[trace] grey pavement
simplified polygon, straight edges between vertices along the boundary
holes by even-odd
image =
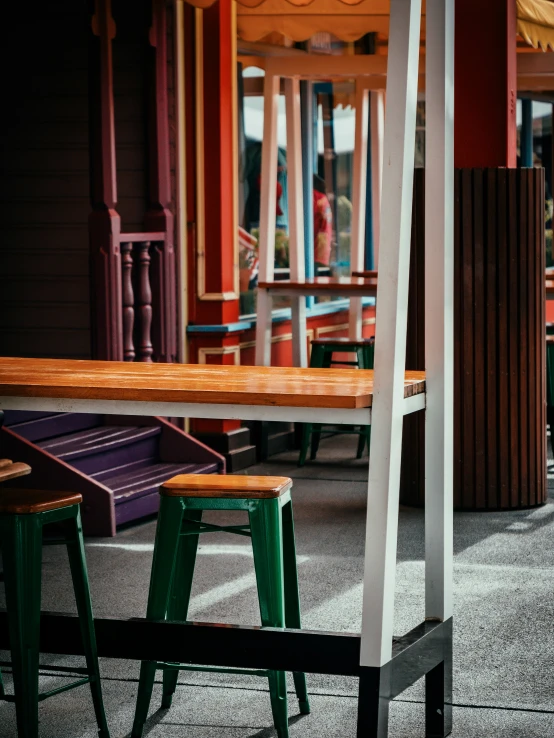
[[[546,738],[554,735],[554,473],[551,496],[547,505],[537,509],[505,513],[455,513],[454,738],[500,737],[505,738]],[[312,629],[359,631],[367,486],[367,459],[354,460],[357,438],[341,436],[323,440],[317,460],[298,470],[296,451],[281,454],[247,472],[292,476],[295,482],[293,492],[303,624]],[[160,685],[158,679],[144,735],[150,738],[270,738],[273,734],[266,680],[257,677],[181,672],[172,709],[160,710]],[[226,534],[212,534],[201,539],[189,618],[211,622],[259,624],[252,556],[248,540]],[[87,560],[96,615],[144,616],[156,522],[151,520],[122,530],[112,539],[87,539]],[[290,738],[345,738],[355,735],[357,683],[355,679],[312,675],[308,677],[313,714],[300,717],[292,692],[289,700]],[[396,594],[395,633],[404,633],[423,619],[424,593],[424,534],[422,509],[400,509]],[[49,699],[40,705],[40,738],[91,738],[97,735],[88,689],[84,687]],[[103,658],[101,665],[107,714],[113,738],[127,738],[132,726],[139,664]],[[59,547],[44,548],[43,609],[75,611],[65,552]],[[391,704],[390,738],[423,737],[423,685],[418,683]],[[14,705],[0,702],[0,738],[16,736]],[[41,689],[62,685],[66,677],[42,670]],[[44,655],[42,664],[77,665],[80,660]],[[236,521],[237,513],[212,513],[206,520]],[[12,685],[9,669],[3,671],[8,692]],[[5,604],[0,583],[0,607]],[[8,654],[0,652],[0,660],[8,661]]]

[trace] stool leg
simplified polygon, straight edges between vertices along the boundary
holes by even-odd
[[[329,350],[322,346],[315,346],[312,350],[312,357],[315,351],[315,357],[313,366],[324,368],[330,368],[333,356],[333,350]],[[313,424],[311,436],[311,447],[310,460],[315,460],[318,452],[321,436],[322,424]]]
[[[285,591],[285,620],[287,628],[301,629],[301,622],[299,592],[293,516],[291,500],[282,507],[283,544],[284,583]],[[301,714],[310,714],[310,707],[305,674],[301,672],[293,672],[293,677]]]
[[[166,619],[171,586],[178,547],[183,514],[183,508],[181,499],[162,496],[160,506],[156,534],[146,618],[156,620]],[[141,738],[145,721],[147,717],[151,698],[157,665],[155,661],[143,661],[141,665],[136,708],[131,738]]]
[[[367,435],[365,428],[361,425],[359,432],[359,436],[357,449],[356,458],[358,459],[362,458],[365,446]]]
[[[359,368],[366,369],[373,369],[373,345],[357,348],[357,356]],[[371,426],[361,426],[358,443],[356,458],[362,458],[366,442],[368,447],[368,454],[370,447],[370,442]]]
[[[192,534],[180,537],[171,592],[166,619],[186,621],[188,613],[199,535]],[[166,709],[171,706],[173,695],[176,689],[179,673],[176,669],[163,672],[163,685],[162,708]],[[186,517],[194,522],[183,521],[181,530],[182,534],[199,524],[202,517],[202,510],[188,510],[184,509]]]
[[[298,462],[298,466],[301,467],[305,464],[307,454],[310,443],[310,439],[312,432],[313,425],[309,423],[304,423],[306,424],[302,424],[302,434],[301,447]]]
[[[6,600],[8,616],[16,711],[18,738],[38,738],[39,639],[40,625],[42,542],[42,527],[38,515],[29,515],[14,516],[11,521],[3,527],[2,543]]]
[[[90,687],[100,738],[109,738],[109,734],[103,702],[92,607],[85,553],[80,512],[77,507],[76,517],[66,521],[64,526],[67,534],[67,549],[75,596],[84,650],[90,680]]]
[[[249,512],[258,595],[262,626],[285,627],[282,523],[279,501],[275,499],[255,501]],[[286,673],[282,671],[270,671],[269,676],[270,693],[274,724],[279,738],[289,738],[288,725],[287,694]]]

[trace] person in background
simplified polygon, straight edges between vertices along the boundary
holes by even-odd
[[[329,200],[326,194],[326,189],[324,180],[315,173],[313,176],[313,207],[314,229],[314,254],[315,270],[316,276],[318,267],[323,267],[328,268],[330,264],[332,237],[332,211]]]

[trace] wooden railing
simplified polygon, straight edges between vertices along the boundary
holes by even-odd
[[[152,276],[151,271],[154,251],[163,249],[166,234],[161,233],[137,233],[121,234],[120,240],[122,285],[123,343],[124,361],[152,362],[155,351],[152,338],[153,311],[162,307],[153,305]]]

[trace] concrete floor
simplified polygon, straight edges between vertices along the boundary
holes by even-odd
[[[550,501],[540,509],[510,513],[456,513],[455,520],[454,738],[546,738],[554,735],[554,474]],[[359,631],[366,499],[367,460],[354,461],[356,438],[342,437],[324,440],[317,460],[298,470],[296,453],[285,453],[248,472],[291,476],[295,480],[293,493],[304,626],[315,629]],[[244,676],[182,673],[172,709],[160,711],[160,690],[157,684],[145,733],[150,738],[268,738],[274,734],[265,679]],[[259,624],[251,553],[248,540],[222,534],[205,536],[199,550],[190,617],[199,621]],[[155,527],[154,520],[122,530],[115,539],[87,539],[87,557],[95,612],[99,615],[142,616],[145,611]],[[300,717],[292,693],[289,702],[291,738],[340,738],[355,735],[357,682],[348,678],[308,676],[313,714]],[[396,600],[395,633],[404,633],[423,619],[423,511],[405,508],[400,513]],[[89,694],[86,687],[51,698],[40,705],[40,738],[91,738],[97,735]],[[133,718],[138,674],[138,663],[104,659],[101,664],[105,702],[112,738],[128,737]],[[74,611],[68,568],[63,550],[55,546],[44,549],[43,608]],[[391,706],[390,738],[423,737],[423,688],[418,682]],[[0,702],[0,738],[16,736],[14,707]],[[53,665],[77,664],[78,660],[44,655],[42,663]],[[42,675],[42,689],[60,685],[66,677]],[[232,520],[229,512],[211,520]],[[11,688],[9,669],[4,670],[6,685]],[[0,652],[0,660],[8,660],[8,654]],[[4,604],[0,583],[0,607]]]

